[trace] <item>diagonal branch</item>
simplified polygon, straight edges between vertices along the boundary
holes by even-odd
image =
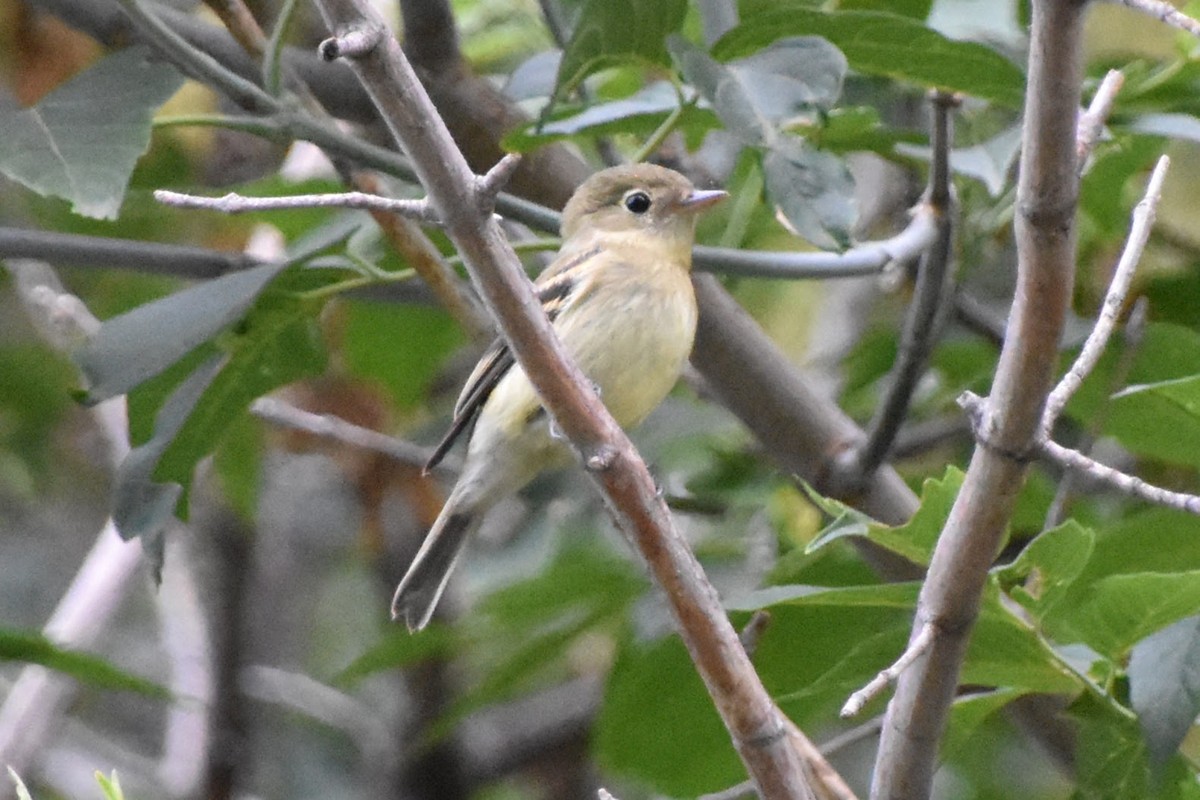
[[[677,530],[643,462],[562,348],[534,297],[515,255],[488,209],[481,209],[475,178],[401,51],[370,7],[358,0],[322,0],[321,11],[338,37],[352,31],[374,36],[375,46],[349,63],[373,99],[394,138],[403,146],[486,302],[495,313],[511,349],[559,427],[574,444],[601,487],[622,530],[638,545],[670,601],[679,629],[742,758],[766,798],[812,797],[807,767],[790,738],[784,716],[768,697],[709,583]]]
[[[1075,114],[1063,111],[1079,108],[1082,73],[1082,33],[1085,4],[1076,0],[1034,0],[1016,223],[1018,283],[1006,339],[982,426],[987,446],[977,446],[965,479],[936,547],[920,596],[912,635],[915,639],[928,623],[936,627],[929,650],[901,675],[883,727],[871,798],[926,798],[930,792],[939,739],[944,729],[970,633],[978,614],[984,584],[1028,466],[1024,457],[1038,433],[1044,400],[1052,385],[1058,345],[1071,295],[1075,249],[1074,218],[1078,191]]]

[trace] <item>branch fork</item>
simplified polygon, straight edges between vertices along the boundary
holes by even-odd
[[[331,62],[340,58],[355,59],[361,58],[371,53],[388,32],[380,25],[363,22],[362,25],[348,28],[339,35],[325,39],[318,45],[318,53],[323,60]]]

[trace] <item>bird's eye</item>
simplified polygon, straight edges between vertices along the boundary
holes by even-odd
[[[626,208],[631,212],[639,215],[644,213],[651,207],[651,199],[645,192],[639,191],[635,191],[626,196],[624,203]]]

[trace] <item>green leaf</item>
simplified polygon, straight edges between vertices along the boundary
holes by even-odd
[[[606,772],[636,779],[660,793],[678,797],[691,797],[725,788],[744,779],[745,772],[726,731],[686,651],[676,636],[646,645],[629,644],[622,649],[610,675],[601,709],[595,724],[593,748],[597,759]]]
[[[803,585],[780,585],[757,590],[725,605],[730,611],[753,611],[783,605],[859,607],[910,609],[915,607],[920,583],[890,583],[864,586],[826,587]]]
[[[117,771],[113,770],[111,777],[107,777],[98,771],[94,774],[106,800],[124,800],[124,795],[118,777]]]
[[[165,699],[170,697],[170,693],[165,687],[127,672],[96,656],[61,648],[40,634],[0,628],[0,660],[37,664],[98,688],[133,692],[155,698]]]
[[[1086,689],[1086,684],[1030,625],[1019,619],[999,603],[999,594],[993,587],[989,591],[974,628],[962,672],[961,682],[996,687],[1012,687],[1041,693],[1074,694]]]
[[[923,20],[927,18],[933,5],[933,0],[840,0],[837,7],[844,12],[853,10],[886,12],[918,20]]]
[[[170,65],[162,62],[149,63],[146,48],[126,48],[106,57],[43,98],[35,107],[0,115],[0,172],[42,195],[59,197],[70,201],[76,213],[90,217],[113,220],[117,215],[135,164],[149,145],[153,112],[177,91],[183,79]]]
[[[1148,777],[1147,752],[1135,720],[1123,714],[1090,693],[1085,693],[1069,708],[1069,716],[1076,724],[1078,739],[1076,750],[1076,769],[1079,797],[1118,798],[1148,798]]]
[[[972,745],[972,738],[986,721],[1012,702],[1028,694],[1027,690],[1003,688],[991,691],[959,696],[953,702],[946,732],[941,741],[940,748],[941,760],[946,761],[954,759]]]
[[[444,309],[437,308],[367,302],[349,302],[344,305],[343,353],[348,366],[355,375],[372,378],[386,386],[397,405],[403,409],[412,409],[424,400],[446,357],[463,344],[464,336]]]
[[[1200,712],[1200,617],[1193,616],[1179,621],[1145,638],[1134,646],[1127,673],[1129,679],[1131,704],[1136,713],[1153,762],[1161,765],[1177,750]]]
[[[664,43],[668,35],[681,27],[687,8],[687,0],[662,0],[658,2],[637,2],[633,0],[586,0],[570,40],[566,45],[558,71],[557,94],[562,97],[590,74],[602,68],[625,61],[640,60],[656,63],[667,63],[667,55]]]
[[[748,57],[725,64],[715,61],[705,52],[681,37],[673,36],[668,41],[668,48],[682,74],[712,106],[715,112],[729,130],[747,144],[771,143],[780,124],[797,117],[830,108],[840,96],[846,65],[845,57],[829,42],[819,37],[792,37],[778,41]]]
[[[853,198],[853,180],[845,163],[835,155],[813,149],[798,139],[792,139],[766,151],[763,166],[768,197],[778,207],[797,234],[821,249],[843,249],[849,245],[850,233],[857,216]]]
[[[844,53],[852,69],[865,74],[877,75],[968,94],[1014,108],[1023,103],[1024,75],[1013,63],[984,45],[950,39],[914,20],[888,13],[860,11],[824,12],[793,4],[747,16],[744,22],[730,31],[713,46],[713,56],[723,61],[753,52],[783,37],[813,35],[826,38]]]
[[[962,483],[963,473],[955,467],[947,467],[942,480],[926,479],[922,487],[921,504],[911,519],[903,525],[895,528],[872,522],[857,522],[853,525],[823,532],[809,546],[809,551],[825,546],[829,542],[848,535],[866,535],[869,539],[917,564],[927,565],[934,546],[948,516]]]
[[[1106,428],[1138,453],[1174,462],[1200,465],[1200,407],[1200,374],[1131,387],[1113,396],[1113,420]]]
[[[1135,643],[1157,630],[1200,611],[1200,570],[1174,573],[1139,573],[1114,575],[1101,579],[1089,587],[1079,607],[1071,613],[1070,631],[1098,652],[1114,659],[1121,659]]]
[[[285,262],[266,264],[199,284],[142,306],[104,322],[99,331],[81,350],[77,358],[88,384],[88,401],[95,402],[126,393],[135,386],[158,374],[244,315],[267,284],[289,265]]]
[[[1067,589],[1082,572],[1092,554],[1095,543],[1095,534],[1072,519],[1058,527],[1041,533],[1026,546],[1013,563],[995,570],[994,574],[1000,586],[1039,621],[1065,594]]]
[[[324,353],[310,308],[305,303],[286,298],[261,301],[238,328],[221,342],[225,353],[213,356],[196,369],[164,404],[157,417],[153,437],[130,453],[118,471],[114,518],[123,537],[148,536],[151,544],[185,495],[197,462],[212,451],[221,437],[256,398],[284,384],[324,369]]]

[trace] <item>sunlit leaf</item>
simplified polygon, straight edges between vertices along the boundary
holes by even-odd
[[[633,0],[586,0],[573,33],[564,50],[558,72],[557,86],[560,94],[571,89],[591,73],[624,60],[643,60],[649,62],[666,63],[667,55],[664,43],[668,34],[678,31],[687,8],[686,0],[664,0],[653,2],[637,2]]]

